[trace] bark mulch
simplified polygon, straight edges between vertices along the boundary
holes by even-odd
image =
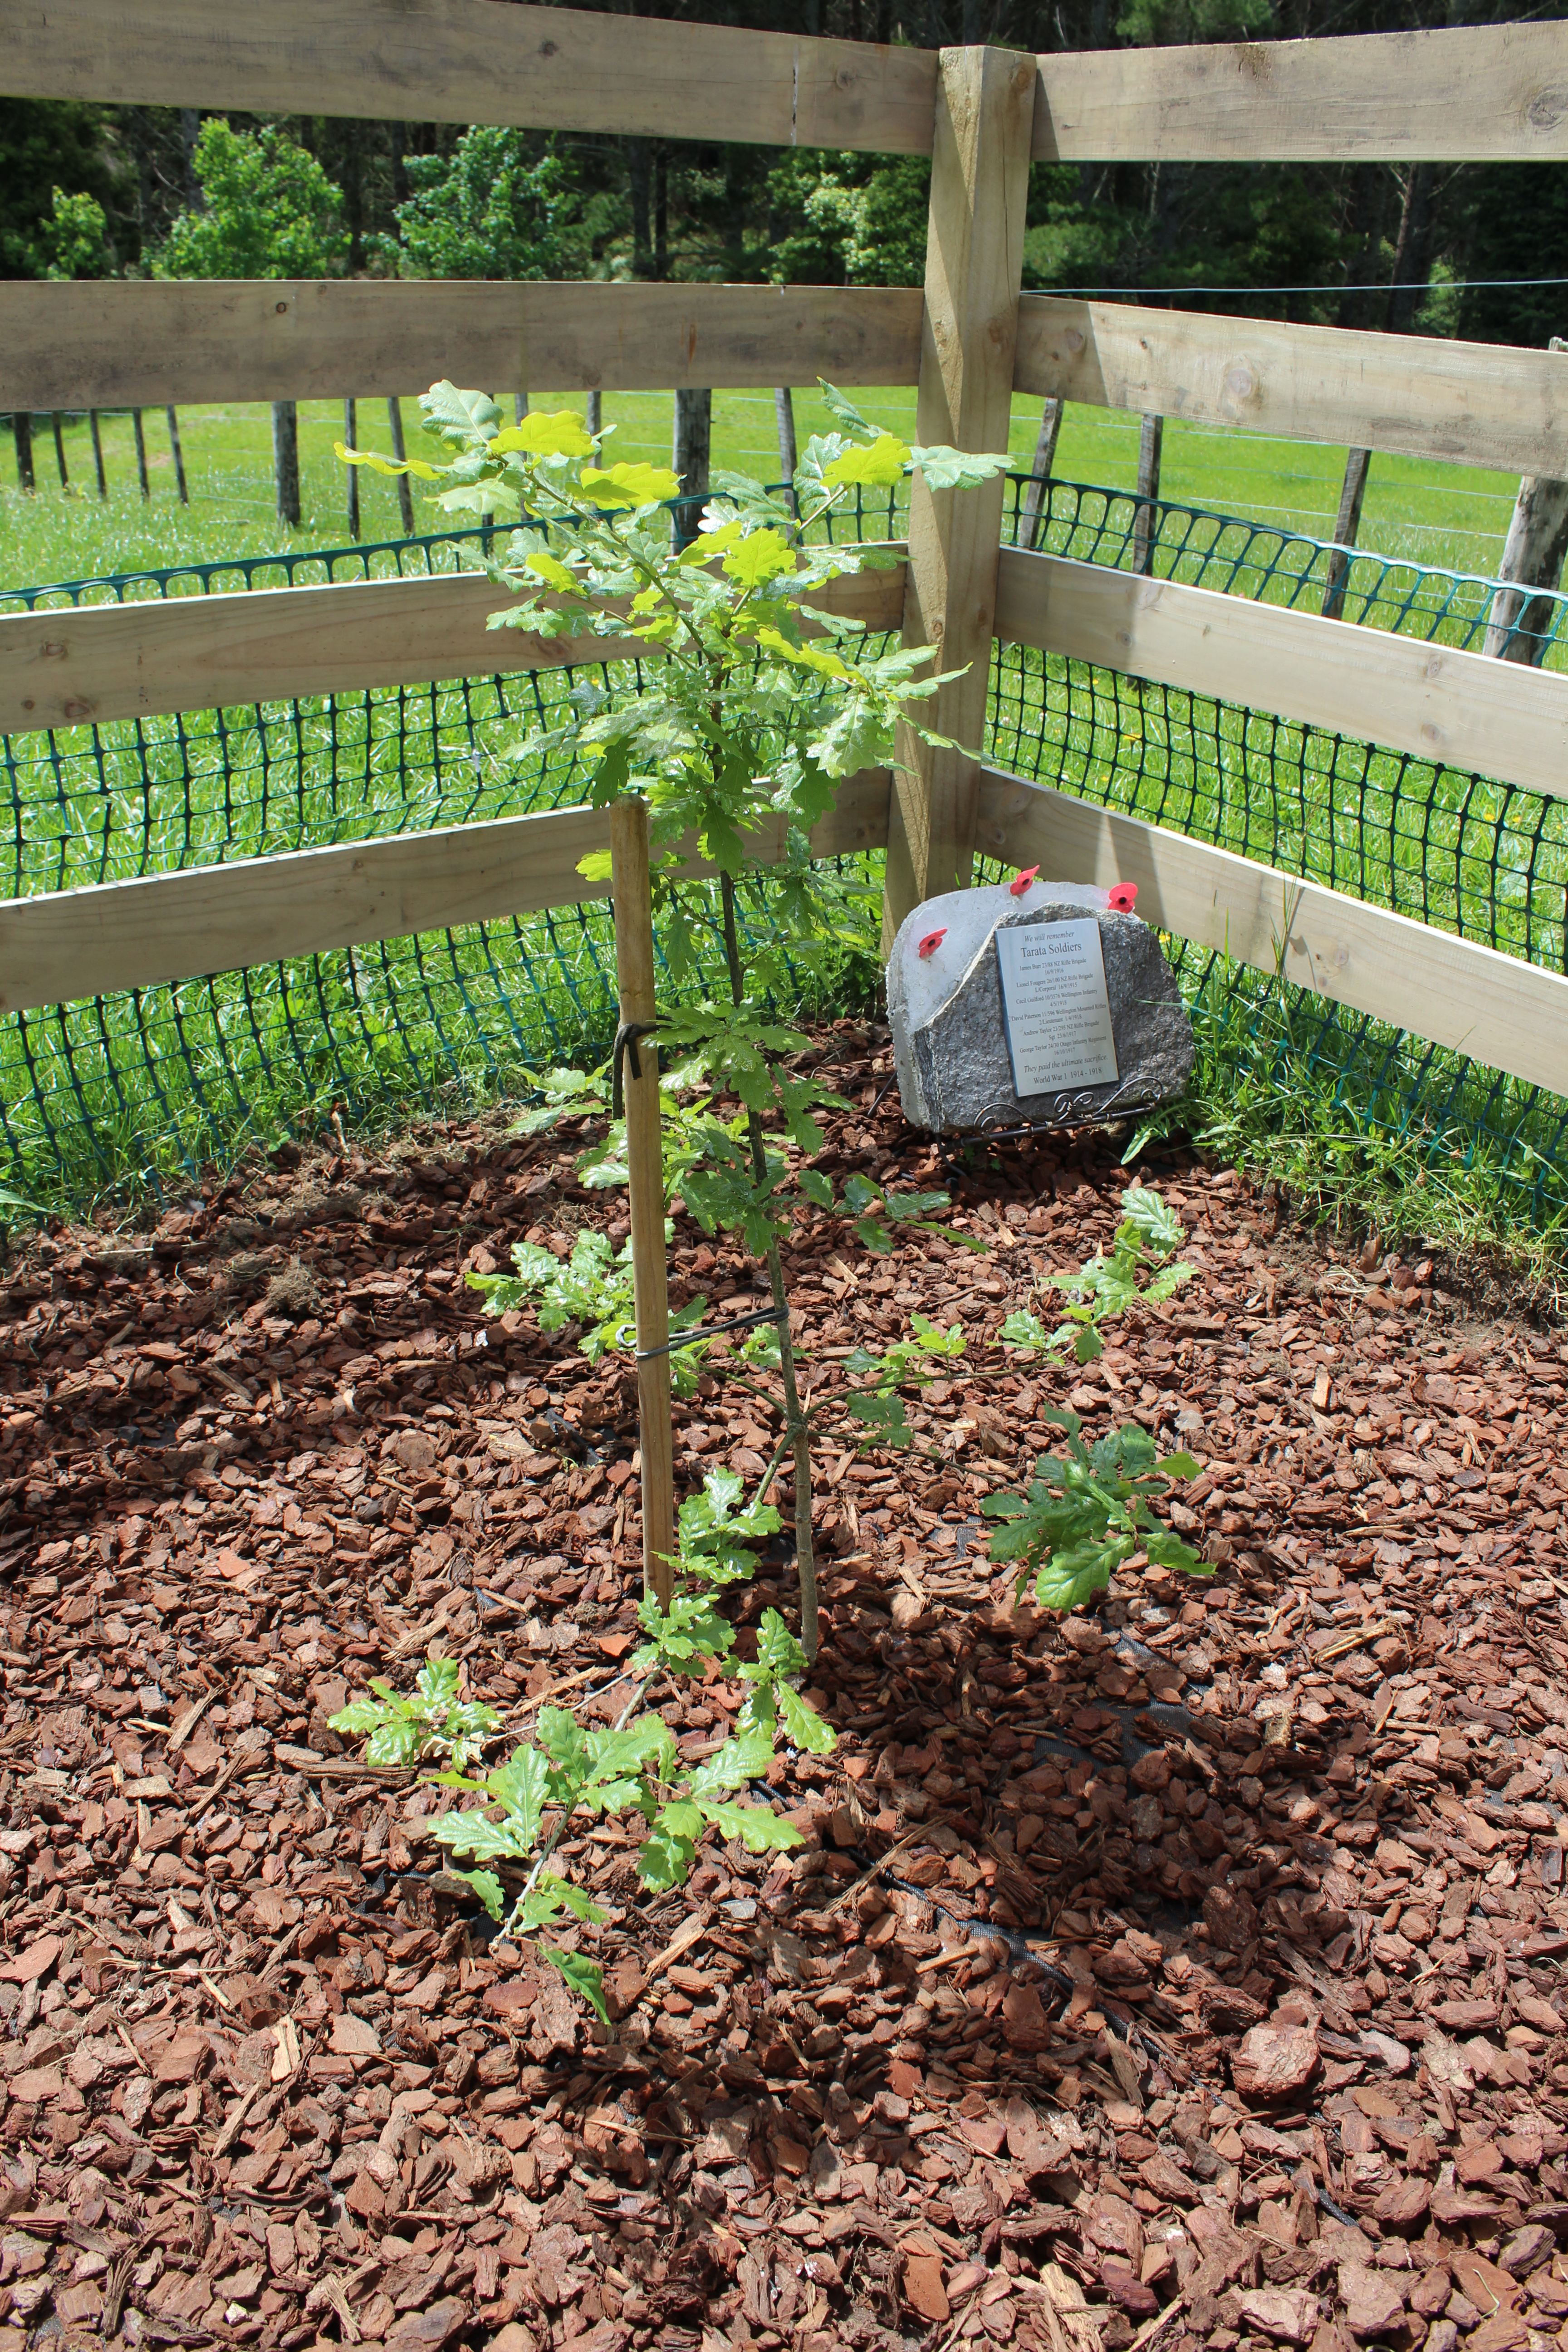
[[[532,1955],[489,1937],[423,1831],[440,1794],[346,1756],[324,1721],[374,1672],[405,1687],[426,1654],[446,1652],[518,1733],[546,1696],[612,1718],[636,1633],[636,1436],[625,1379],[521,1318],[486,1326],[460,1270],[625,1210],[574,1182],[572,1129],[521,1142],[498,1120],[426,1129],[394,1149],[256,1164],[137,1234],[62,1230],[31,1246],[1,1297],[0,2011],[0,2348],[28,2341],[530,2347],[1024,2346],[1052,2352],[1363,2342],[1484,2352],[1557,2341],[1568,2309],[1568,1904],[1564,1900],[1563,1349],[1542,1329],[1472,1321],[1437,1274],[1304,1241],[1235,1174],[1176,1159],[1147,1171],[1188,1223],[1197,1278],[1166,1310],[1127,1318],[1100,1366],[1022,1370],[985,1338],[1043,1271],[1108,1240],[1125,1175],[1102,1142],[997,1150],[952,1185],[984,1258],[920,1234],[878,1262],[824,1222],[795,1253],[800,1325],[821,1362],[924,1311],[970,1329],[969,1368],[918,1406],[916,1454],[826,1447],[818,1516],[827,1621],[816,1692],[842,1733],[836,1757],[780,1763],[773,1793],[808,1837],[783,1859],[710,1847],[681,1896],[648,1898],[616,1822],[561,1849],[610,1915],[599,1938],[618,2022],[605,2033]],[[1043,1622],[990,1568],[978,1503],[1054,1441],[1041,1410],[1066,1400],[1094,1431],[1135,1417],[1205,1463],[1171,1516],[1220,1566],[1202,1588],[1135,1566],[1095,1612]],[[899,1118],[879,1038],[838,1026],[856,1109],[834,1122],[830,1161],[931,1182],[942,1163]],[[773,1444],[746,1398],[713,1386],[677,1412],[683,1476],[725,1460],[755,1477]],[[673,1288],[738,1314],[757,1296],[753,1269],[678,1219]],[[742,1693],[718,1677],[667,1706],[687,1756],[721,1741]],[[784,1559],[766,1564],[740,1614],[789,1600]]]

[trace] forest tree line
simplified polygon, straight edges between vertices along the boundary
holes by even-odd
[[[267,274],[915,283],[923,276],[927,168],[923,161],[659,140],[312,118],[203,117],[193,110],[0,100],[0,274],[16,277]],[[1568,272],[1568,165],[1036,165],[1025,253],[1025,285],[1317,322],[1541,345],[1568,319],[1568,286],[1486,284]],[[984,39],[1034,50],[1371,32],[1540,15],[1521,5],[1486,13],[1395,0],[694,0],[642,14],[919,45]],[[267,216],[274,267],[257,270],[204,230],[217,171],[258,168],[264,154],[285,197]],[[290,247],[294,206],[300,268],[277,266]]]

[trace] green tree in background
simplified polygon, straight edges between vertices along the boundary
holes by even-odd
[[[452,154],[407,155],[403,163],[412,193],[395,210],[396,236],[377,238],[376,252],[404,278],[535,280],[572,276],[580,265],[576,224],[580,197],[572,164],[552,144],[531,156],[527,134],[511,128],[476,126],[466,131]]]
[[[349,238],[342,220],[342,193],[314,157],[272,125],[255,132],[237,131],[221,117],[204,121],[194,151],[193,166],[205,203],[176,216],[153,262],[153,274],[160,278],[311,278],[335,275],[346,263]],[[279,518],[296,529],[301,521],[296,407],[293,402],[273,403],[274,466]]]
[[[95,105],[0,98],[0,276],[26,278],[47,276],[59,257],[50,239],[61,204],[85,193],[98,204],[104,216],[124,223],[129,234],[116,237],[120,259],[135,257],[134,226],[127,220],[128,181],[116,151],[112,109]],[[113,253],[108,257],[110,268],[120,264]],[[102,274],[96,270],[66,274]]]
[[[67,280],[99,278],[110,274],[113,266],[105,210],[94,196],[83,190],[69,195],[57,184],[53,190],[52,215],[41,226],[35,247],[44,264],[37,274],[51,280]]]
[[[865,154],[824,155],[795,150],[775,168],[769,180],[769,195],[775,215],[795,225],[774,244],[768,272],[774,282],[837,282],[858,285],[921,285],[924,278],[930,177],[929,158],[907,155],[886,160]]]

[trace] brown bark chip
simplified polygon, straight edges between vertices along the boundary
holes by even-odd
[[[829,1115],[823,1169],[955,1192],[952,1228],[869,1257],[825,1218],[793,1237],[789,1278],[821,1393],[854,1349],[906,1337],[912,1311],[966,1328],[966,1353],[908,1405],[915,1450],[826,1442],[816,1508],[825,1633],[813,1688],[841,1744],[826,1759],[785,1750],[764,1794],[805,1832],[783,1856],[705,1840],[685,1894],[657,1896],[637,1876],[637,1820],[573,1823],[555,1861],[606,1916],[581,1939],[605,1964],[613,2028],[603,2029],[540,1957],[495,1937],[426,1828],[447,1797],[364,1761],[327,1719],[378,1675],[404,1689],[433,1653],[504,1717],[497,1757],[529,1736],[541,1701],[613,1723],[641,1631],[635,1401],[626,1369],[521,1314],[486,1324],[462,1275],[625,1213],[577,1181],[578,1129],[523,1139],[497,1119],[207,1184],[136,1238],[61,1228],[31,1244],[0,1294],[0,2071],[10,2315],[16,2330],[307,2352],[321,2340],[424,2352],[640,2352],[651,2345],[879,2347],[921,2335],[1061,2352],[1289,2345],[1487,2352],[1553,2340],[1568,2321],[1568,1951],[1564,1354],[1539,1321],[1468,1321],[1464,1270],[1293,1233],[1245,1180],[1178,1155],[1131,1172],[1094,1141],[998,1147],[967,1172],[900,1128],[881,1038],[846,1023],[813,1041],[851,1109]],[[1091,1440],[1131,1420],[1201,1461],[1164,1507],[1215,1572],[1190,1586],[1138,1559],[1096,1607],[1062,1621],[1018,1608],[980,1505],[1060,1443],[1046,1412],[1071,1405]],[[1045,1277],[1109,1243],[1129,1172],[1157,1185],[1186,1226],[1194,1281],[1163,1309],[1126,1315],[1092,1366],[1022,1358],[996,1338]],[[761,1402],[709,1379],[675,1413],[682,1492],[721,1465],[755,1484],[777,1434]],[[746,1311],[755,1267],[676,1215],[671,1293]],[[746,1686],[721,1673],[661,1699],[684,1756],[710,1754],[733,1727]],[[793,1608],[788,1571],[771,1559],[727,1601],[744,1657],[763,1607]]]

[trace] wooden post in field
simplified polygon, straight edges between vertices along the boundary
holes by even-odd
[[[1519,586],[1500,589],[1493,600],[1482,651],[1488,656],[1531,667],[1540,667],[1552,637],[1554,606],[1550,596],[1526,594],[1525,591],[1558,588],[1568,550],[1568,481],[1544,477],[1521,477],[1498,576]],[[1553,336],[1548,347],[1553,352],[1568,352],[1568,341]]]
[[[95,408],[89,410],[89,425],[98,490],[100,500],[107,501],[109,496],[101,436],[100,412]]]
[[[1041,425],[1031,468],[1031,479],[1025,495],[1016,543],[1025,550],[1034,551],[1037,546],[1041,524],[1047,509],[1049,480],[1063,415],[1064,403],[1052,395],[1044,400]]]
[[[798,514],[793,490],[794,478],[798,463],[798,451],[792,388],[785,386],[775,388],[774,396],[782,480],[786,484],[786,497],[792,508]]]
[[[941,51],[931,176],[916,440],[985,453],[1007,449],[1037,63],[1035,58],[988,46]],[[973,859],[1005,490],[1002,477],[976,490],[931,492],[918,475],[911,486],[903,638],[908,645],[933,644],[941,670],[963,672],[918,706],[924,723],[965,747],[958,751],[931,749],[900,726],[890,810],[883,917],[884,956],[902,919],[922,899],[967,883]]]
[[[626,1049],[623,1065],[637,1332],[644,1585],[668,1609],[672,1593],[675,1527],[669,1359],[666,1349],[668,1331],[665,1217],[658,1054],[651,1037],[635,1046],[641,1075],[633,1076],[633,1050]],[[657,1016],[649,871],[649,817],[646,801],[625,795],[610,806],[612,884],[621,1024],[651,1024]]]
[[[132,407],[132,414],[140,490],[144,501],[150,499],[150,485],[142,415],[140,407]]]
[[[183,459],[183,450],[175,405],[170,404],[166,408],[166,417],[176,478],[177,489],[180,504],[189,506],[188,488]]]
[[[32,420],[30,413],[19,410],[13,413],[12,423],[16,452],[18,489],[31,494],[36,487],[32,438]]]
[[[710,490],[712,394],[710,388],[676,390],[671,467],[680,480],[685,502],[676,506],[675,540],[679,548],[697,539],[699,518]]]
[[[357,542],[361,534],[361,520],[359,468],[350,464],[344,469],[346,476],[347,522],[350,538]],[[357,447],[357,401],[352,397],[346,397],[343,404],[344,424],[344,443],[351,451]]]
[[[293,400],[272,403],[272,427],[277,520],[295,529],[301,523],[300,483],[299,457],[297,408]]]
[[[54,444],[59,481],[62,491],[68,489],[68,476],[63,439],[63,419],[61,411],[55,410],[51,414]]]
[[[603,431],[603,410],[602,391],[596,387],[587,391],[585,397],[585,429],[592,435],[596,436]]]
[[[1152,574],[1158,527],[1156,509],[1159,499],[1163,417],[1158,415],[1144,415],[1141,421],[1137,496],[1134,524],[1133,569],[1141,574]]]
[[[397,396],[390,396],[387,402],[390,434],[394,457],[401,463],[406,458],[400,401]],[[396,478],[400,515],[405,536],[413,537],[415,530],[415,520],[412,491],[409,478],[400,474]]]
[[[1352,552],[1356,542],[1370,462],[1370,449],[1353,448],[1348,451],[1333,537],[1336,544],[1329,558],[1321,609],[1323,618],[1341,619]]]

